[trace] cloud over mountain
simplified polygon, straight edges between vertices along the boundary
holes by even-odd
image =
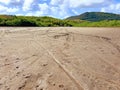
[[[56,17],[61,18],[67,17],[68,16],[82,13],[88,11],[93,11],[91,10],[98,11],[107,11],[114,12],[115,9],[117,14],[118,13],[119,13],[118,11],[120,7],[120,0],[118,3],[118,0],[115,1],[111,0],[0,0],[0,13],[3,14],[8,14],[25,15],[33,15],[38,16],[47,15]]]

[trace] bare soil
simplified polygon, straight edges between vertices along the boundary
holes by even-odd
[[[82,28],[62,27],[58,28],[58,27],[45,28],[33,27],[0,27],[0,90],[120,90],[120,28]]]

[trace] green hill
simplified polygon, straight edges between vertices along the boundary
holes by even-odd
[[[76,19],[90,21],[97,21],[110,20],[120,20],[120,15],[118,14],[109,13],[99,12],[88,12],[81,14],[82,15],[68,17],[67,19],[70,20],[76,20]]]

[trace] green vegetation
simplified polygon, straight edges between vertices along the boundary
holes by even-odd
[[[41,17],[27,16],[18,16],[4,15],[0,15],[0,26],[39,26],[43,27],[58,26],[71,26],[73,25],[68,22],[66,21],[68,20],[63,20],[57,19],[50,17],[46,17],[48,16]]]
[[[66,27],[120,27],[120,15],[112,14],[104,13],[92,12],[90,13],[85,13],[81,15],[83,19],[81,20],[82,19],[78,19],[78,17],[74,17],[70,18],[72,17],[63,20],[50,17],[45,16],[43,17],[27,16],[21,16],[5,15],[0,15],[0,26],[29,26],[33,27],[31,26],[47,27],[59,27],[57,26]]]
[[[82,23],[74,23],[73,26],[78,27],[120,27],[120,20],[106,20],[102,21],[94,22],[86,21]]]
[[[76,20],[76,19],[80,20],[93,21],[97,21],[110,20],[120,20],[120,15],[118,14],[107,13],[101,12],[88,12],[81,14],[82,15],[68,17],[67,19],[70,20]]]

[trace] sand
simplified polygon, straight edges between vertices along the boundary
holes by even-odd
[[[120,28],[84,28],[62,27],[26,27],[0,27],[0,90],[120,90]]]

